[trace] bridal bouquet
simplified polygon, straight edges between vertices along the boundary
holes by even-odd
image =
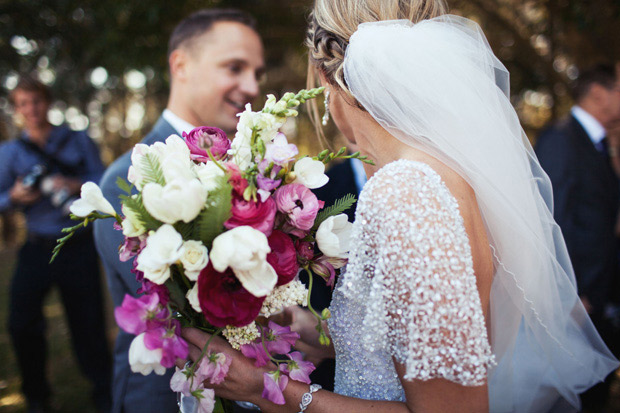
[[[310,383],[308,375],[315,368],[291,348],[299,337],[287,327],[256,322],[258,317],[264,319],[291,305],[307,305],[315,316],[322,343],[329,343],[320,323],[330,317],[328,309],[319,314],[310,305],[309,292],[297,277],[301,269],[308,271],[312,288],[311,271],[323,277],[328,284],[333,285],[336,270],[346,264],[351,226],[343,212],[356,200],[350,195],[326,210],[311,190],[326,185],[325,164],[334,159],[353,157],[371,163],[358,153],[347,156],[345,147],[334,153],[326,150],[314,157],[297,158],[298,150],[279,130],[288,117],[296,116],[298,105],[322,93],[323,88],[285,94],[279,101],[271,94],[261,112],[253,112],[249,103],[240,117],[235,138],[231,143],[223,131],[213,127],[199,127],[181,137],[175,135],[152,145],[137,144],[133,149],[127,181],[119,177],[117,184],[126,194],[121,196],[121,214],[117,213],[96,184],[88,182],[83,185],[80,198],[71,205],[72,218],[81,220],[80,224],[64,230],[68,235],[60,239],[52,259],[76,230],[97,219],[115,218],[115,227],[126,237],[119,251],[119,260],[133,260],[133,272],[141,285],[138,298],[127,295],[115,314],[118,326],[136,336],[129,349],[129,361],[133,372],[162,374],[174,365],[177,358],[188,358],[188,345],[180,335],[181,326],[193,326],[214,335],[223,335],[234,348],[255,359],[258,367],[272,361],[278,368],[264,375],[264,397],[279,405],[285,403],[282,393],[289,379]],[[225,378],[231,361],[224,353],[210,353],[205,345],[201,359],[174,374],[170,383],[173,390],[198,399],[200,411],[211,412],[215,404],[213,390],[204,388],[204,381],[219,385]]]

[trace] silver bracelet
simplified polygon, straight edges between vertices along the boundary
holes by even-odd
[[[300,411],[297,413],[303,413],[310,404],[312,402],[313,398],[312,393],[314,393],[322,388],[322,386],[318,384],[311,384],[308,392],[303,394],[301,400],[300,405],[299,403]]]

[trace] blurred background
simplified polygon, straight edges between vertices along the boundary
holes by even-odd
[[[52,89],[55,100],[49,114],[50,122],[55,125],[66,123],[75,129],[86,129],[99,146],[104,163],[108,164],[138,141],[148,132],[166,104],[168,81],[166,56],[167,40],[176,23],[195,10],[210,6],[243,8],[257,17],[266,48],[267,76],[261,92],[279,94],[305,87],[307,57],[302,43],[311,0],[108,0],[104,1],[84,0],[37,1],[33,0],[0,0],[0,141],[14,138],[19,128],[6,96],[17,83],[19,72],[31,72]],[[613,0],[449,0],[452,14],[462,15],[479,22],[496,54],[511,72],[512,101],[531,140],[545,124],[566,114],[572,104],[568,91],[570,82],[576,78],[581,68],[603,61],[620,62],[620,1]],[[0,412],[18,412],[25,408],[19,391],[19,378],[6,330],[7,291],[17,246],[24,231],[20,214],[2,216],[0,244]],[[74,412],[88,411],[88,392],[73,359],[68,332],[57,296],[53,294],[46,306],[52,381],[56,383],[55,406],[59,411]],[[295,122],[287,125],[287,136],[306,154],[322,147],[304,111]],[[112,310],[108,304],[109,340],[114,338]],[[339,138],[331,128],[326,134],[332,144],[337,146]],[[617,396],[612,411],[620,411]]]

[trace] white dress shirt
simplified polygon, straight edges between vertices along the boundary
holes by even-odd
[[[165,109],[162,114],[162,117],[176,130],[178,134],[182,137],[183,132],[188,133],[196,127],[178,116],[168,109]]]
[[[584,129],[593,143],[596,148],[599,148],[600,143],[606,135],[606,131],[602,124],[595,118],[589,113],[582,108],[578,106],[573,106],[571,109],[571,114],[574,116]]]

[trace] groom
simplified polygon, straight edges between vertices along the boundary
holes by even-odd
[[[152,130],[142,142],[149,145],[164,140],[171,134],[181,135],[198,126],[213,126],[222,128],[231,138],[236,128],[237,120],[236,114],[243,111],[245,104],[252,101],[259,93],[258,81],[264,71],[263,46],[256,29],[254,18],[242,11],[231,9],[209,9],[196,12],[186,18],[177,25],[169,40],[168,59],[171,82],[168,104]],[[119,330],[114,352],[113,413],[153,412],[177,412],[176,396],[169,388],[172,370],[163,376],[150,375],[146,376],[131,372],[128,360],[128,351],[134,336]],[[123,241],[123,235],[107,222],[95,222],[95,240],[106,271],[110,290],[115,306],[120,306],[126,293],[135,296],[140,286],[131,272],[131,262],[119,262],[118,247]],[[131,160],[129,151],[115,161],[107,170],[100,183],[104,196],[115,205],[116,210],[120,211],[119,190],[116,185],[117,176],[126,179]]]

